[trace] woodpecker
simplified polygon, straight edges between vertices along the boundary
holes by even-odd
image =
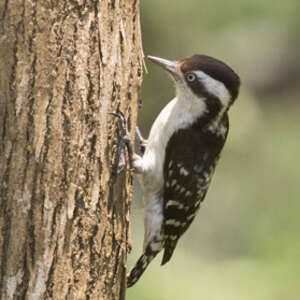
[[[149,264],[160,251],[164,251],[161,265],[166,264],[172,256],[179,239],[193,221],[206,194],[227,137],[229,127],[228,110],[238,96],[240,84],[239,76],[227,65],[221,61],[206,55],[194,55],[178,61],[173,61],[151,56],[147,56],[150,60],[163,68],[169,73],[175,84],[176,97],[165,106],[156,119],[153,124],[147,141],[141,139],[145,150],[142,156],[132,153],[132,146],[128,148],[132,161],[132,167],[137,174],[141,183],[143,194],[147,204],[144,221],[145,230],[143,252],[138,260],[127,276],[127,287],[131,287],[138,280]]]

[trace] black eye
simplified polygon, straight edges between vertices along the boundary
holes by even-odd
[[[196,75],[192,73],[188,73],[186,76],[186,79],[190,82],[192,82],[196,79]]]

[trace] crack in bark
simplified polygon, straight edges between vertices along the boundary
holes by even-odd
[[[2,18],[0,19],[5,20],[7,11],[8,4],[9,0],[5,0],[4,9],[3,8]]]
[[[30,251],[30,255],[31,261],[29,262],[33,268],[36,261],[35,258],[35,254],[36,250],[35,247],[36,243],[35,238],[35,224],[34,220],[35,216],[35,208],[37,201],[36,197],[36,193],[37,189],[36,190],[38,175],[38,171],[37,173],[35,169],[33,180],[32,182],[31,197],[31,204],[28,213],[29,218],[27,220],[28,243],[28,244]]]
[[[57,254],[58,250],[58,243],[56,239],[55,247],[54,249],[52,262],[48,273],[46,277],[48,279],[44,280],[46,281],[46,290],[44,294],[44,298],[46,299],[48,298],[52,299],[53,297],[53,290],[54,282],[53,284],[55,266],[57,262],[58,258]]]
[[[7,261],[6,257],[9,255],[8,250],[10,242],[11,224],[11,219],[10,215],[8,211],[7,203],[8,202],[4,201],[3,206],[3,213],[4,225],[2,229],[2,234],[4,242],[5,241],[2,246],[1,265],[0,284],[0,291],[4,289],[4,285],[5,281],[4,281],[6,273]]]

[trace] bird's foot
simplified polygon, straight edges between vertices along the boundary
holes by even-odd
[[[123,169],[124,169],[125,165],[125,155],[124,150],[126,146],[128,154],[130,168],[132,171],[133,167],[133,160],[134,154],[132,149],[133,149],[131,144],[129,131],[128,128],[127,120],[123,112],[118,107],[116,111],[111,113],[109,113],[118,118],[118,126],[120,130],[121,134],[120,140],[118,145],[116,157],[116,161],[113,166],[112,171],[113,174],[120,174]]]

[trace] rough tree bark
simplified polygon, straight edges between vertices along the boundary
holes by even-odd
[[[138,0],[13,0],[0,1],[0,299],[123,299],[125,288],[126,258],[129,247],[128,237],[129,227],[129,209],[132,183],[128,169],[118,177],[112,176],[111,168],[118,139],[116,122],[109,112],[114,110],[119,103],[130,119],[131,128],[135,128],[138,104],[138,92],[142,75],[142,48],[141,43]]]

